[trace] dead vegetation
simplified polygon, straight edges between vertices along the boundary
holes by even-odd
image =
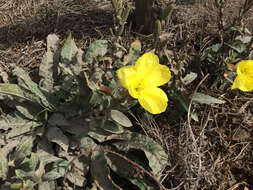
[[[209,190],[214,189],[226,190],[253,189],[253,94],[236,91],[232,91],[228,88],[222,90],[209,88],[212,84],[212,76],[206,76],[206,71],[199,68],[206,80],[200,80],[188,89],[190,95],[196,90],[219,97],[227,102],[222,105],[202,106],[191,104],[191,109],[198,113],[201,121],[195,122],[186,116],[168,124],[166,115],[162,115],[154,120],[144,116],[136,116],[138,123],[146,134],[155,139],[163,145],[170,157],[170,164],[164,174],[163,183],[168,189],[205,189]],[[90,1],[76,0],[68,1],[46,0],[25,0],[21,2],[14,0],[0,2],[0,69],[10,74],[10,65],[16,64],[31,72],[35,81],[37,76],[37,69],[41,61],[42,56],[45,51],[45,40],[47,35],[51,33],[57,33],[63,40],[67,35],[71,31],[79,47],[86,48],[95,39],[103,39],[114,40],[109,29],[113,26],[110,3],[106,1]],[[234,37],[232,32],[225,29],[232,24],[240,22],[240,27],[247,28],[252,34],[253,30],[253,8],[241,15],[243,2],[239,0],[226,1],[224,5],[222,15],[215,5],[214,1],[207,0],[190,4],[184,3],[177,3],[166,32],[170,34],[168,41],[168,49],[174,52],[173,61],[181,61],[185,70],[193,67],[200,60],[199,53],[201,37],[209,38],[209,46],[215,43],[221,35],[224,39]],[[144,50],[152,48],[152,37],[139,35],[128,27],[119,42],[126,48],[135,38],[139,38],[143,44]],[[223,23],[222,34],[219,22]]]

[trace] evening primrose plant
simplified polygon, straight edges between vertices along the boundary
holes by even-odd
[[[105,40],[97,40],[90,45],[85,52],[77,47],[71,35],[65,41],[62,46],[57,35],[52,34],[47,37],[47,49],[42,59],[39,70],[40,82],[36,83],[30,78],[29,73],[18,67],[14,66],[12,73],[17,79],[16,83],[0,83],[0,99],[7,103],[13,111],[0,119],[0,130],[4,131],[3,136],[6,143],[1,147],[0,156],[0,189],[27,189],[32,190],[57,189],[59,184],[63,185],[65,189],[70,189],[74,186],[81,189],[117,190],[122,189],[165,189],[160,181],[163,177],[163,170],[169,165],[168,156],[163,147],[146,135],[129,130],[135,126],[127,113],[133,104],[132,100],[126,101],[129,98],[125,96],[116,74],[116,62],[120,69],[126,63],[133,65],[137,61],[136,65],[123,67],[118,72],[121,81],[129,90],[132,96],[136,98],[151,112],[155,113],[165,111],[167,104],[167,95],[157,87],[167,82],[170,78],[169,68],[159,64],[158,57],[151,53],[146,54],[138,59],[140,52],[140,43],[133,43],[129,52],[125,57],[123,65],[122,59],[112,61],[113,44]],[[122,74],[132,76],[127,81]]]

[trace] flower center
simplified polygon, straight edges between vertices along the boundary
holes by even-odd
[[[139,84],[135,87],[135,89],[137,92],[140,91],[141,87],[141,83],[137,83]]]
[[[141,82],[140,82],[136,84],[134,88],[135,93],[139,96],[140,95],[142,90],[143,90],[143,86]]]

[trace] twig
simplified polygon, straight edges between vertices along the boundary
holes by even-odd
[[[149,172],[141,166],[135,162],[120,154],[114,151],[107,149],[96,149],[92,151],[97,151],[108,152],[113,154],[125,160],[131,164],[139,169],[153,179],[157,184],[160,188],[162,190],[167,190],[156,178],[151,172]]]
[[[193,141],[194,147],[197,148],[196,141],[196,139],[192,130],[191,123],[191,119],[190,115],[192,102],[192,98],[191,98],[188,109],[187,117],[188,125],[190,131],[191,137]],[[209,75],[208,73],[200,82],[197,86],[193,93],[193,95],[197,92],[201,84],[206,80]]]
[[[167,190],[156,178],[151,172],[149,172],[141,166],[135,162],[120,154],[114,151],[107,149],[89,149],[91,150],[87,150],[92,153],[93,152],[95,151],[106,152],[113,154],[125,160],[134,166],[139,169],[144,173],[146,174],[154,180],[160,188],[162,190]],[[83,153],[77,156],[72,160],[69,163],[66,168],[66,173],[65,171],[63,183],[66,187],[67,186],[66,183],[66,179],[67,173],[69,169],[69,166],[77,159],[84,155]]]
[[[192,97],[189,104],[187,116],[188,126],[190,133],[193,143],[193,147],[195,151],[196,156],[198,156],[199,164],[198,170],[198,174],[200,174],[202,166],[201,154],[199,149],[197,145],[197,141],[194,135],[191,125],[191,119],[190,114],[191,110],[192,100],[193,99]],[[197,92],[201,84],[206,80],[209,75],[208,73],[200,82],[197,86],[193,93],[193,95]]]

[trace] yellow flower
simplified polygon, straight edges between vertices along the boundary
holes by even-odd
[[[243,91],[252,91],[253,89],[253,60],[247,60],[239,62],[237,69],[237,77],[236,77],[232,86],[232,89],[238,88]]]
[[[159,64],[159,58],[154,53],[148,52],[141,56],[137,61],[135,66],[126,66],[121,68],[117,71],[117,75],[123,87],[127,89],[129,93],[133,98],[137,98],[140,104],[144,109],[153,114],[158,114],[163,112],[166,110],[168,99],[166,94],[163,90],[157,87],[166,84],[170,80],[171,76],[170,70],[167,66]]]

